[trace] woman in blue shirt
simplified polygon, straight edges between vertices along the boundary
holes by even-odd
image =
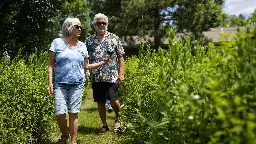
[[[64,22],[61,30],[63,37],[54,39],[51,45],[49,54],[48,75],[48,93],[50,96],[54,95],[55,112],[60,130],[62,134],[61,139],[56,143],[62,144],[66,143],[69,137],[67,127],[66,110],[69,114],[69,126],[71,138],[71,144],[76,144],[77,131],[78,127],[78,112],[80,112],[85,79],[85,73],[87,69],[92,69],[100,67],[108,62],[108,57],[106,57],[100,62],[92,64],[89,64],[88,58],[88,54],[86,46],[83,42],[79,41],[78,38],[80,36],[82,29],[79,19],[75,18],[67,18]]]

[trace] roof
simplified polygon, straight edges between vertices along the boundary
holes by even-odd
[[[211,28],[210,31],[206,31],[202,33],[208,38],[212,40],[212,42],[217,43],[221,41],[221,35],[226,34],[228,34],[227,41],[228,41],[232,40],[233,36],[235,36],[237,32],[237,28],[233,28],[234,27],[230,28]],[[123,47],[126,48],[138,48],[143,40],[144,44],[149,44],[153,45],[154,43],[154,39],[152,36],[146,35],[144,36],[129,36],[121,37],[123,43]],[[162,45],[168,45],[169,43],[169,38],[166,37],[161,39],[162,43]],[[184,34],[180,33],[179,33],[175,36],[179,37],[180,36],[184,36]]]
[[[212,40],[212,42],[220,42],[221,40],[221,35],[226,34],[230,35],[227,37],[227,41],[231,41],[234,36],[235,36],[237,32],[237,28],[211,28],[210,31],[206,31],[202,33],[208,38]]]

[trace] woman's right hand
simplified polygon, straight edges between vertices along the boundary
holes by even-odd
[[[49,96],[53,96],[53,84],[49,84],[48,87],[48,94]]]

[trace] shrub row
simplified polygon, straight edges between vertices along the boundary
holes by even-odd
[[[47,96],[47,68],[48,54],[46,53],[37,54],[35,53],[26,58],[26,62],[23,58],[19,57],[11,61],[9,58],[2,58],[0,65],[0,143],[13,143],[11,144],[20,143],[42,143],[49,137],[50,130],[53,125],[52,121],[54,117],[53,100],[52,98]]]
[[[246,32],[239,32],[232,42],[223,41],[219,47],[214,46],[212,42],[205,46],[199,45],[197,41],[192,41],[188,38],[184,40],[174,38],[175,30],[171,31],[170,45],[168,50],[159,49],[158,52],[151,52],[149,45],[146,50],[141,50],[139,55],[129,58],[125,64],[125,83],[119,89],[122,96],[122,119],[125,132],[127,135],[125,143],[171,143],[175,144],[182,143],[190,144],[201,143],[207,143],[211,144],[222,143],[246,143],[250,144],[256,142],[256,126],[255,122],[256,98],[256,43],[255,39],[256,35],[256,31],[248,28]]]

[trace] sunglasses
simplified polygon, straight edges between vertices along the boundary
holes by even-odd
[[[76,25],[73,26],[77,29],[79,29],[79,27],[82,31],[82,26]]]
[[[105,22],[96,22],[97,27],[98,26],[103,26],[101,25],[105,26],[108,24]]]

